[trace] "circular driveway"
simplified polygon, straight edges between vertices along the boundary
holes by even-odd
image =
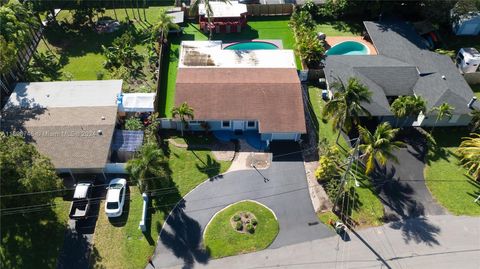
[[[274,151],[273,161],[269,169],[261,170],[246,170],[227,173],[222,176],[207,181],[200,185],[187,195],[172,212],[168,218],[160,234],[153,261],[155,268],[168,267],[182,264],[184,268],[191,268],[196,263],[208,263],[209,257],[208,252],[202,248],[202,235],[205,227],[216,212],[230,204],[243,200],[255,200],[274,210],[280,226],[279,234],[269,248],[276,248],[288,245],[332,236],[333,232],[327,227],[319,222],[314,211],[309,195],[306,177],[302,158],[300,153],[285,155],[281,152],[291,152],[298,151],[298,147],[291,144],[282,145],[280,150]]]

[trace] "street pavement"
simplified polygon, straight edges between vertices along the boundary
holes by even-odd
[[[253,253],[213,260],[205,264],[197,264],[194,268],[227,268],[232,269],[239,268],[243,269],[256,268],[300,268],[304,269],[315,268],[396,268],[404,269],[419,268],[452,269],[456,268],[469,269],[480,269],[480,217],[441,215],[436,216],[422,217],[395,222],[378,227],[361,230],[356,236],[353,232],[348,232],[350,240],[345,242],[339,237],[330,237],[287,246],[275,249],[269,249]],[[182,268],[180,265],[172,268]],[[158,265],[156,268],[165,268]]]
[[[269,168],[264,170],[247,170],[231,172],[215,178],[200,185],[184,197],[184,201],[175,208],[168,218],[160,234],[158,244],[153,259],[154,267],[171,266],[179,266],[183,268],[190,268],[197,264],[208,264],[210,260],[208,254],[202,247],[203,230],[215,213],[232,203],[244,200],[255,200],[265,205],[274,211],[280,226],[279,234],[269,248],[273,249],[321,238],[334,236],[333,232],[327,227],[319,222],[314,211],[309,195],[303,162],[298,146],[283,144],[277,147],[272,146],[273,160]],[[152,268],[148,264],[146,268]]]

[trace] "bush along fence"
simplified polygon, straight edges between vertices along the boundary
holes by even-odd
[[[323,58],[325,50],[323,42],[317,36],[316,27],[316,23],[309,12],[299,8],[294,11],[291,17],[289,24],[293,30],[295,39],[295,49],[302,62],[303,69],[317,69],[321,67],[321,61]]]

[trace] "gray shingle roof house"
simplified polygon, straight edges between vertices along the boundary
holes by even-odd
[[[116,96],[121,92],[122,80],[105,81],[81,81],[47,82],[18,83],[1,113],[1,130],[15,133],[25,136],[27,140],[33,143],[41,153],[49,157],[59,172],[101,172],[109,160],[111,142],[115,127],[117,116],[117,107]]]
[[[438,123],[438,125],[467,125],[471,119],[469,115],[471,109],[468,105],[474,95],[471,89],[448,56],[438,54],[429,50],[415,31],[412,25],[404,22],[377,22],[365,21],[364,25],[379,55],[333,55],[326,57],[325,70],[327,84],[339,79],[345,81],[352,77],[356,77],[372,91],[372,102],[364,105],[373,116],[381,117],[385,120],[393,116],[390,110],[388,99],[406,95],[415,95],[423,97],[427,102],[427,111],[446,102],[455,107],[452,118]],[[428,112],[426,116],[421,115],[413,125],[429,126],[433,124],[435,120]],[[480,106],[477,101],[473,106],[480,110]]]

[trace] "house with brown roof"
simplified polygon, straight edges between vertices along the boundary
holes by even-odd
[[[122,80],[106,80],[104,81],[73,81],[51,82],[36,82],[18,83],[2,111],[0,129],[8,133],[24,136],[28,142],[33,143],[37,148],[39,152],[49,157],[59,173],[104,173],[110,161],[111,147],[117,121],[117,96],[121,93],[122,85]]]
[[[183,42],[181,47],[179,66],[176,83],[175,102],[177,106],[185,102],[194,110],[195,119],[189,122],[189,130],[202,130],[206,122],[212,131],[230,131],[236,133],[247,131],[259,132],[261,140],[268,142],[275,140],[298,140],[301,134],[306,133],[306,128],[301,84],[297,72],[293,50],[228,50],[222,48],[223,44],[218,41]]]

